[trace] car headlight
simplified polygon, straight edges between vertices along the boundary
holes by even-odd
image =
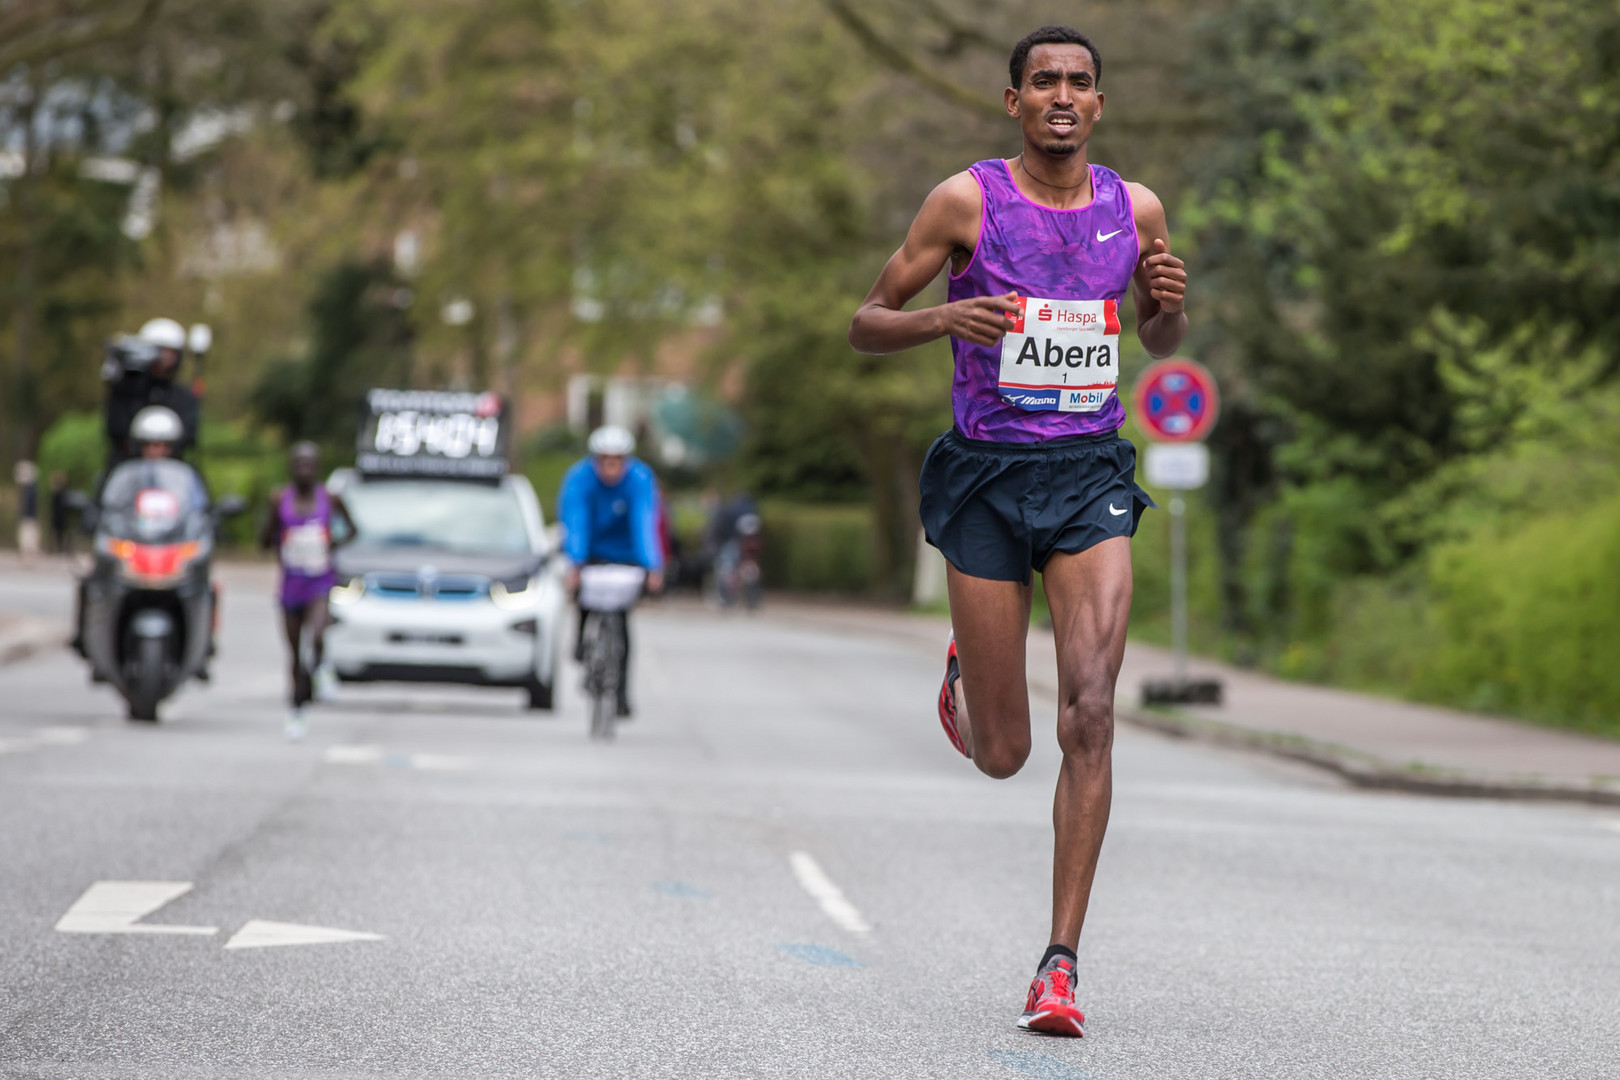
[[[352,604],[362,598],[365,592],[364,578],[360,576],[355,576],[332,588],[330,592],[330,603],[340,605]]]
[[[534,591],[533,579],[526,576],[502,581],[496,581],[491,584],[489,594],[492,600],[497,606],[507,609],[517,609],[526,607],[533,601]]]

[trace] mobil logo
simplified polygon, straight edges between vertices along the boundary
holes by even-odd
[[[1219,399],[1215,381],[1206,368],[1192,360],[1175,358],[1152,363],[1138,379],[1135,388],[1137,419],[1151,439],[1167,442],[1192,442],[1205,438],[1214,425],[1219,414]]]

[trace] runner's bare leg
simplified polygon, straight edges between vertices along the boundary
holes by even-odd
[[[1053,616],[1059,679],[1058,741],[1063,757],[1054,803],[1054,850],[1052,943],[1077,948],[1110,811],[1112,787],[1111,756],[1114,728],[1114,691],[1123,656],[1132,592],[1130,541],[1117,536],[1076,555],[1053,555],[1043,571],[1043,582]]]
[[[304,625],[304,611],[300,609],[283,609],[284,630],[290,653],[291,701],[295,709],[306,703],[310,695],[306,683],[308,677],[303,665],[302,644]]]
[[[958,729],[974,763],[986,774],[999,780],[1018,772],[1030,753],[1031,741],[1025,660],[1032,591],[1029,585],[970,576],[947,563],[947,583],[961,677],[955,688]]]

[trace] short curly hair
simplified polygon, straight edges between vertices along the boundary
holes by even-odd
[[[1010,86],[1015,89],[1020,89],[1027,64],[1028,56],[1033,47],[1044,44],[1068,44],[1079,45],[1087,49],[1092,56],[1096,83],[1101,84],[1102,64],[1099,50],[1088,36],[1070,27],[1048,25],[1040,28],[1027,35],[1016,44],[1012,52],[1009,63]]]

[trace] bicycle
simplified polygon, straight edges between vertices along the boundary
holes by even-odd
[[[614,737],[624,664],[628,612],[641,596],[647,574],[642,567],[614,564],[596,564],[581,567],[578,604],[585,617],[581,635],[583,686],[590,717],[590,735],[594,739],[610,742]]]

